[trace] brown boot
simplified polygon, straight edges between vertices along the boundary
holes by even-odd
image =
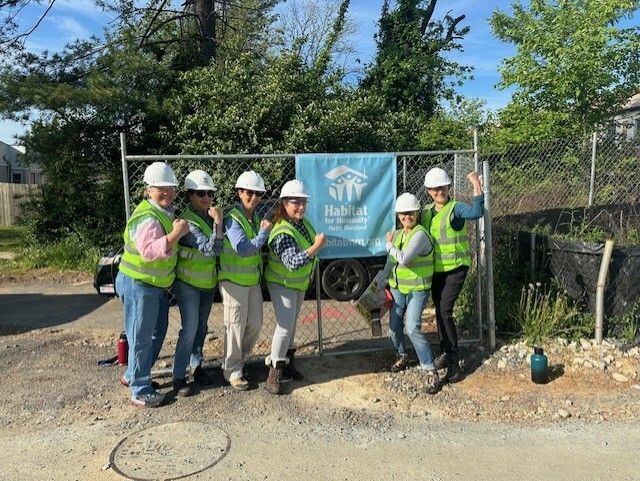
[[[294,380],[296,381],[300,381],[304,378],[303,374],[295,369],[294,356],[296,349],[289,349],[286,355],[289,360],[289,362],[284,369],[282,381],[287,382]]]
[[[282,393],[281,385],[283,372],[285,367],[285,361],[277,361],[275,367],[271,366],[269,368],[269,372],[266,384],[266,388],[269,393],[276,395],[278,395]]]

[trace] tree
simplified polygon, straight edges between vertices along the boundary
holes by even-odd
[[[460,15],[454,18],[447,13],[441,21],[433,18],[437,0],[424,1],[420,0],[398,0],[394,9],[390,9],[388,0],[384,1],[377,37],[377,54],[362,83],[364,88],[380,96],[389,110],[399,110],[412,109],[428,119],[437,111],[441,100],[454,98],[452,84],[460,84],[470,69],[460,65],[444,55],[448,52],[461,50],[459,42],[468,32],[470,27],[459,27],[466,15]]]
[[[638,9],[638,0],[532,0],[528,8],[520,2],[513,3],[513,15],[497,11],[491,18],[492,29],[497,37],[516,46],[518,53],[504,61],[500,69],[502,77],[500,84],[501,88],[516,87],[512,103],[501,115],[502,126],[513,131],[520,140],[531,140],[549,135],[558,135],[589,132],[606,122],[632,94],[636,93],[640,87],[640,29],[636,26],[623,29],[618,23]]]

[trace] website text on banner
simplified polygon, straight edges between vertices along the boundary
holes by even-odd
[[[352,257],[367,257],[385,255],[385,233],[395,229],[393,206],[396,195],[396,162],[393,154],[383,153],[365,154],[300,154],[296,156],[296,177],[304,183],[311,197],[307,212],[307,216],[318,232],[323,232],[327,237],[325,248],[320,252],[320,257],[326,259]]]

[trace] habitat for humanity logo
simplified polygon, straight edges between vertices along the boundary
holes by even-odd
[[[363,188],[368,184],[364,181],[368,178],[364,173],[359,172],[344,165],[340,165],[325,174],[325,177],[333,181],[329,187],[329,195],[336,200],[342,202],[346,194],[346,200],[351,202],[354,197],[357,201],[361,200]]]

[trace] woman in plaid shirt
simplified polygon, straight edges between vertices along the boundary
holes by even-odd
[[[273,227],[268,241],[269,249],[269,257],[265,274],[267,285],[275,311],[277,324],[273,337],[270,355],[264,361],[270,367],[266,388],[272,394],[281,394],[281,381],[302,380],[303,375],[294,369],[294,343],[296,324],[305,293],[310,283],[317,261],[315,257],[325,244],[325,235],[321,233],[317,234],[311,224],[304,216],[309,197],[302,182],[293,179],[284,185],[272,219]]]

